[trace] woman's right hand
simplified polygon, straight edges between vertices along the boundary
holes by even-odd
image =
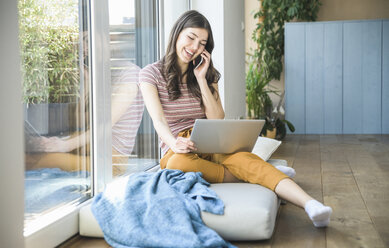
[[[189,138],[177,137],[175,144],[171,148],[174,153],[188,153],[197,150],[196,146],[195,145]]]

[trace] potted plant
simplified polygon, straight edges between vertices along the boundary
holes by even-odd
[[[257,49],[254,50],[252,54],[249,54],[249,69],[246,76],[246,87],[248,118],[262,118],[266,120],[266,124],[264,128],[264,134],[275,128],[280,131],[280,134],[275,136],[280,138],[285,136],[286,130],[285,123],[293,133],[294,129],[292,124],[284,119],[281,109],[282,106],[279,103],[275,113],[271,112],[272,104],[268,93],[278,93],[275,89],[270,86],[270,82],[275,79],[279,81],[283,67],[282,60],[284,53],[284,23],[294,20],[311,21],[316,20],[318,11],[321,4],[319,0],[297,0],[293,1],[285,0],[260,0],[260,9],[254,14],[254,18],[259,20],[251,38],[257,43]]]
[[[271,112],[272,106],[272,102],[269,96],[269,93],[278,93],[270,86],[268,81],[262,77],[260,70],[262,69],[257,61],[252,61],[249,65],[249,69],[246,76],[246,99],[248,110],[248,117],[255,119],[264,119]],[[254,60],[256,59],[253,55],[252,58]]]
[[[284,97],[285,91],[281,94],[281,99],[278,104],[274,109],[271,114],[267,115],[265,119],[265,124],[263,129],[261,133],[262,136],[264,136],[281,140],[285,137],[287,131],[286,129],[286,125],[292,133],[296,130],[292,123],[286,120],[285,117],[285,112],[282,106],[284,101]]]

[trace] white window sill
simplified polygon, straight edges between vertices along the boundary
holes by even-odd
[[[27,248],[31,247],[32,248],[38,247],[42,248],[47,247],[54,247],[60,244],[72,236],[78,233],[79,227],[79,221],[78,214],[80,209],[84,206],[90,204],[92,200],[90,198],[84,202],[75,206],[73,205],[61,207],[47,214],[42,216],[35,221],[28,224],[24,231],[25,243],[25,247]]]

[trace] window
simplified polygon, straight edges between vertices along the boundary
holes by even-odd
[[[141,68],[146,65],[157,60],[156,17],[156,6],[155,1],[127,0],[109,0],[109,7],[110,57],[111,67],[111,91],[112,95],[111,99],[112,133],[112,154],[113,176],[117,176],[137,171],[143,171],[154,166],[158,163],[159,150],[157,145],[158,141],[149,116],[145,108],[140,90],[138,86],[138,75]]]
[[[86,4],[80,4],[78,0],[63,1],[59,0],[19,0],[19,31],[21,61],[24,115],[25,149],[25,222],[26,226],[42,215],[60,206],[78,203],[90,197],[91,180],[90,173],[91,169],[89,136],[90,124],[90,93],[88,27],[86,15]]]
[[[113,0],[103,3],[91,2],[87,0],[19,0],[19,33],[23,95],[25,147],[25,232],[35,224],[44,227],[39,220],[51,218],[54,212],[62,211],[63,207],[76,206],[90,198],[113,176],[118,176],[138,171],[144,171],[158,164],[159,154],[158,139],[144,104],[138,85],[138,73],[142,67],[157,60],[157,0]],[[101,153],[110,155],[112,151],[112,165],[102,158]],[[63,236],[61,241],[46,242],[48,247],[63,241]],[[109,63],[105,63],[105,55],[105,51],[109,52]],[[110,43],[105,45],[104,38],[109,36]],[[110,134],[106,135],[105,128],[110,129]],[[111,119],[111,126],[107,125],[107,119]],[[112,110],[106,112],[108,104]],[[109,141],[112,134],[112,147]]]

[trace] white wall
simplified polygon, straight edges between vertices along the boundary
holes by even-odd
[[[0,247],[15,247],[19,248],[24,247],[23,227],[24,217],[24,165],[23,142],[23,122],[21,98],[21,84],[20,69],[19,46],[18,36],[17,1],[9,0],[1,1],[0,2],[0,67],[0,113],[1,117],[0,132],[0,194],[1,198],[0,211]]]
[[[192,0],[192,4],[191,8],[198,11],[206,17],[210,23],[213,32],[213,36],[215,45],[214,49],[212,53],[212,59],[215,67],[221,74],[221,78],[219,82],[219,91],[225,112],[226,112],[226,119],[227,117],[227,112],[225,100],[225,90],[224,59],[224,23],[223,19],[224,17],[223,13],[224,5],[224,0],[214,0],[210,1],[204,0]]]
[[[224,109],[226,114],[226,118],[235,118],[244,117],[246,112],[245,97],[245,39],[243,25],[244,27],[244,1],[228,0],[192,0],[188,6],[189,1],[171,0],[164,0],[164,32],[165,36],[161,39],[165,41],[164,48],[166,47],[169,33],[176,19],[184,12],[189,9],[197,10],[205,16],[209,21],[212,28],[215,44],[215,48],[212,54],[212,58],[215,67],[221,74],[221,79],[219,82],[219,90]]]
[[[163,18],[160,20],[165,28],[160,34],[161,46],[161,55],[163,56],[165,53],[171,29],[176,21],[182,13],[183,13],[188,10],[189,10],[189,1],[179,0],[165,0],[161,2],[162,4],[162,8]]]
[[[227,118],[237,118],[246,116],[246,94],[245,71],[245,43],[244,22],[245,18],[244,1],[228,0],[224,0],[224,69],[224,91],[226,115]]]
[[[215,43],[215,48],[212,57],[215,66],[221,74],[221,79],[219,83],[219,89],[222,101],[226,114],[226,118],[237,118],[245,116],[245,48],[244,23],[244,1],[228,0],[192,0],[192,9],[198,10],[201,13],[208,19],[212,27]]]

